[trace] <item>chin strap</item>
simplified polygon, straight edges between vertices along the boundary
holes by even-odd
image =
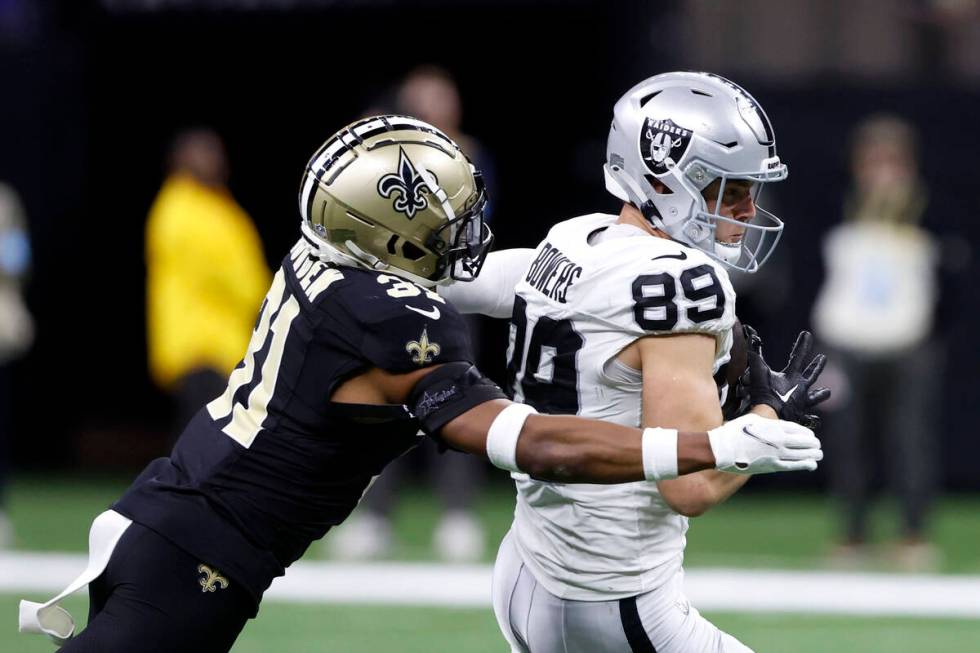
[[[639,207],[639,210],[647,221],[651,223],[652,226],[666,233],[666,229],[661,216],[658,210],[651,200],[648,200]]]
[[[359,267],[378,271],[388,269],[389,265],[373,255],[365,251],[348,239],[344,244],[352,254],[345,253],[330,244],[317,235],[307,222],[303,221],[301,225],[301,232],[307,242],[314,250],[317,257],[326,262],[353,267]]]
[[[384,271],[392,275],[405,279],[423,287],[430,288],[438,284],[451,281],[446,279],[432,280],[418,276],[388,264],[360,248],[351,241],[345,241],[345,246],[349,248],[352,254],[345,253],[338,249],[315,234],[315,233],[304,220],[301,224],[301,231],[305,241],[313,248],[315,255],[322,261],[338,265],[378,271]]]
[[[344,244],[353,255],[364,265],[371,269],[377,271],[389,269],[389,264],[370,253],[360,248],[352,240],[347,240]]]
[[[716,256],[725,262],[733,265],[738,262],[742,255],[742,242],[734,243],[726,243],[714,240],[714,252]]]
[[[638,209],[647,221],[654,227],[666,233],[667,231],[661,215],[652,200],[648,198],[636,182],[631,177],[620,170],[613,170],[606,164],[603,169],[606,180],[607,189],[615,196],[629,203]]]

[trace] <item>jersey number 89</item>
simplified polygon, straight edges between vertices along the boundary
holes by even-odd
[[[632,295],[635,302],[633,309],[635,322],[642,328],[649,331],[669,331],[675,327],[678,320],[677,291],[675,277],[668,273],[640,275],[632,282]],[[712,267],[707,263],[684,270],[679,277],[686,298],[696,303],[685,310],[687,319],[696,324],[721,317],[724,313],[725,297],[723,289]],[[707,300],[714,298],[713,306],[707,307]]]
[[[584,345],[584,337],[575,330],[571,319],[557,320],[542,316],[529,325],[526,301],[518,295],[515,299],[511,328],[511,347],[507,369],[506,388],[510,395],[544,413],[557,414],[576,414],[579,409],[577,355]],[[678,322],[677,285],[675,277],[668,273],[640,275],[632,282],[633,312],[635,321],[643,329],[649,331],[671,331]],[[711,265],[703,264],[684,270],[679,277],[685,298],[695,303],[685,309],[686,318],[695,324],[722,317],[726,301],[723,289]]]

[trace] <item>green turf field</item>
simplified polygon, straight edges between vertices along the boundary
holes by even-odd
[[[233,650],[237,653],[375,653],[379,651],[410,653],[456,652],[477,653],[507,653],[490,610],[461,610],[375,606],[296,605],[267,603],[262,608],[259,618],[249,623]],[[944,619],[912,619],[779,615],[755,615],[706,613],[713,622],[759,652],[832,653],[920,653],[924,651],[967,653],[980,651],[980,621]],[[0,651],[23,653],[52,653],[55,647],[42,637],[17,635],[11,627],[0,627]],[[1,623],[12,624],[17,610],[15,597],[0,594],[0,612],[8,616]],[[84,615],[86,600],[76,597],[65,604],[76,616]]]
[[[691,521],[686,558],[688,566],[721,566],[798,568],[821,568],[832,545],[835,526],[831,502],[817,495],[772,494],[744,491],[705,516]],[[16,527],[18,549],[45,551],[85,551],[89,524],[128,485],[129,477],[19,476],[11,485],[7,510]],[[943,555],[940,571],[947,573],[980,573],[980,496],[952,496],[940,501],[934,520],[935,537]],[[437,505],[429,495],[416,490],[407,492],[395,515],[395,529],[398,542],[394,557],[400,560],[431,560],[430,536],[438,517]],[[494,484],[478,503],[478,512],[487,529],[487,562],[492,561],[496,547],[511,522],[513,506],[512,490],[504,484]],[[894,511],[885,504],[873,515],[879,541],[894,534]],[[311,559],[326,557],[316,542],[307,555]]]
[[[373,606],[301,605],[264,603],[258,619],[249,624],[234,651],[241,653],[278,652],[459,651],[505,651],[490,610],[459,610]],[[743,494],[693,523],[689,533],[688,566],[712,565],[796,568],[820,568],[834,534],[831,507],[819,496]],[[798,615],[705,613],[713,621],[759,651],[895,653],[926,651],[980,652],[980,620],[875,618]],[[125,487],[127,479],[24,476],[13,484],[8,508],[18,534],[18,548],[54,551],[84,551],[89,521]],[[943,551],[942,572],[980,574],[980,497],[944,498],[936,515],[936,538]],[[418,491],[409,493],[397,514],[398,558],[408,560],[430,559],[429,536],[438,515],[431,500]],[[1,652],[50,652],[55,649],[43,638],[15,634],[16,598],[11,594],[0,594],[0,647]],[[486,494],[478,509],[488,529],[488,561],[509,523],[512,506],[510,491],[504,485]],[[79,595],[65,604],[78,618],[85,613],[87,601]],[[886,507],[875,515],[882,534],[887,534],[890,510]],[[312,548],[309,558],[323,557],[319,547]]]

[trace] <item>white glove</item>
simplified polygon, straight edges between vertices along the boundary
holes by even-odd
[[[708,431],[709,442],[716,461],[716,469],[737,474],[754,474],[802,470],[813,471],[823,456],[820,442],[810,429],[792,422],[765,418],[751,412]]]

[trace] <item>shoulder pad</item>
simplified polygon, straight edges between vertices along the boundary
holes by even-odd
[[[396,373],[407,372],[434,364],[456,361],[473,362],[467,327],[459,313],[441,297],[434,292],[395,276],[350,268],[351,283],[338,292],[338,298],[345,308],[346,319],[340,327],[360,334],[359,350],[362,356],[374,366]]]

